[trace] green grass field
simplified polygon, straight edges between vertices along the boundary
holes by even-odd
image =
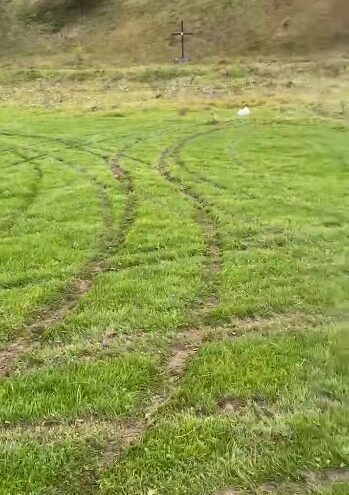
[[[223,101],[217,105],[205,101],[155,102],[150,105],[130,104],[130,109],[90,112],[70,108],[68,93],[66,109],[47,108],[45,104],[19,110],[15,103],[29,90],[26,82],[0,109],[0,495],[345,495],[349,494],[349,268],[349,129],[346,114],[333,116],[300,110],[296,102],[275,100],[255,108],[249,120],[237,119],[235,109]]]

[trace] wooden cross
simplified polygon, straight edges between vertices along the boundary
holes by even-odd
[[[190,35],[194,35],[194,33],[190,32],[185,32],[184,27],[184,21],[182,21],[181,24],[181,30],[180,32],[172,33],[172,36],[181,36],[182,55],[182,62],[185,58],[185,36]]]

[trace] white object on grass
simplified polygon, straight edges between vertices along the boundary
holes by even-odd
[[[239,110],[237,114],[240,117],[245,117],[250,115],[251,113],[250,109],[247,106],[245,107],[244,108]]]

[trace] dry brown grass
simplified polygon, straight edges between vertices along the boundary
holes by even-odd
[[[196,0],[177,2],[175,8],[171,2],[135,1],[105,0],[96,9],[88,10],[82,17],[79,12],[55,7],[50,13],[42,9],[42,2],[34,1],[11,0],[10,5],[11,16],[10,30],[8,23],[2,27],[3,35],[8,34],[7,43],[3,40],[0,50],[4,56],[40,55],[58,59],[62,53],[71,58],[78,46],[83,46],[85,54],[93,59],[125,64],[169,61],[178,55],[178,43],[170,36],[182,17],[196,35],[189,41],[188,52],[191,58],[200,61],[214,56],[222,58],[251,53],[307,53],[348,46],[349,37],[349,5],[347,0],[251,0],[247,2],[219,2],[211,0]]]
[[[15,106],[84,112],[99,111],[113,112],[122,115],[125,111],[130,112],[155,108],[174,109],[184,120],[190,112],[206,109],[216,121],[219,112],[225,111],[224,118],[235,115],[236,109],[247,104],[254,110],[263,108],[269,111],[280,111],[285,116],[291,116],[294,111],[310,114],[343,119],[349,117],[349,102],[346,89],[349,83],[349,75],[346,59],[333,58],[329,61],[325,58],[312,61],[282,60],[270,62],[258,62],[245,59],[238,64],[219,64],[178,66],[170,65],[141,67],[124,70],[116,69],[110,66],[45,69],[33,70],[27,67],[2,68],[0,79],[0,106]],[[189,79],[188,74],[194,74]]]

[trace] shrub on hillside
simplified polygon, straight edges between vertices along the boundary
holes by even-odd
[[[28,22],[34,22],[45,25],[52,30],[57,30],[61,28],[66,24],[72,22],[76,22],[77,17],[81,17],[90,11],[98,7],[102,4],[102,0],[37,0],[28,4],[28,2],[23,2],[20,12],[21,16]]]

